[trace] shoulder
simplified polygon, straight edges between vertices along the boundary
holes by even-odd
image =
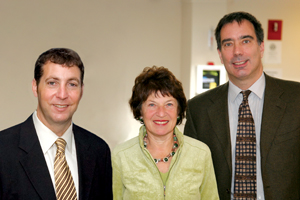
[[[3,152],[3,154],[7,154],[6,151],[12,152],[13,149],[17,149],[17,148],[19,145],[19,141],[21,126],[23,124],[19,124],[12,127],[6,129],[2,131],[0,131],[0,156]]]
[[[290,90],[295,89],[299,89],[300,87],[300,83],[295,81],[287,80],[280,79],[266,75],[265,74],[266,78],[266,87],[268,88],[269,85],[274,86],[272,85],[278,86],[284,89],[288,89]]]
[[[4,130],[0,131],[0,157],[14,157],[13,159],[17,159],[13,156],[19,156],[20,154],[20,144],[22,135],[24,140],[22,140],[24,142],[26,140],[35,143],[34,139],[38,139],[33,137],[35,133],[34,125],[33,124],[32,119],[30,116],[28,119],[21,123],[8,128]],[[7,152],[11,152],[8,155]]]
[[[199,94],[188,101],[189,106],[198,105],[199,105],[199,103],[203,104],[207,104],[209,101],[216,100],[223,97],[226,97],[228,92],[228,82],[224,84],[217,87],[213,89],[211,89],[207,91],[200,94]]]
[[[0,132],[0,141],[4,141],[6,139],[10,139],[15,137],[19,137],[21,130],[29,132],[33,130],[35,130],[33,123],[32,116],[30,116],[23,122],[8,128],[1,131]]]
[[[203,152],[210,154],[211,153],[209,147],[204,143],[200,141],[185,135],[184,136],[184,144],[186,147],[187,145],[189,149],[194,151]]]
[[[97,149],[100,148],[104,148],[109,149],[109,147],[107,143],[101,138],[95,134],[77,125],[73,124],[73,129],[75,140],[77,140],[83,143],[89,144],[93,147]]]
[[[19,131],[21,128],[22,123],[18,124],[8,128],[1,131],[0,132],[0,137],[5,137],[5,135],[10,135],[14,133],[19,132]]]
[[[293,102],[298,103],[300,100],[300,83],[298,82],[288,80],[284,80],[268,76],[267,74],[266,76],[266,83],[265,96],[270,98],[276,95],[279,95],[281,99],[285,101],[286,102]]]
[[[206,144],[198,140],[192,138],[188,136],[184,136],[184,144],[181,151],[181,157],[185,158],[184,159],[184,160],[188,159],[190,163],[197,163],[198,167],[200,167],[208,164],[211,163],[212,158],[210,149],[209,148]]]
[[[119,155],[117,154],[124,153],[128,153],[136,151],[137,148],[139,148],[139,137],[137,136],[133,138],[118,145],[113,149],[112,153],[112,157],[117,156]]]

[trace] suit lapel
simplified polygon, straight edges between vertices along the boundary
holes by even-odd
[[[283,102],[280,98],[284,91],[280,88],[276,82],[276,79],[272,78],[265,74],[266,78],[266,85],[263,110],[261,130],[261,139],[260,139],[262,163],[262,169],[263,169],[266,163],[266,159],[272,143],[281,120],[284,114],[286,106],[285,102]]]
[[[81,131],[74,123],[73,129],[75,140],[77,156],[78,167],[79,183],[79,199],[89,199],[90,190],[92,186],[93,177],[95,169],[96,164],[95,160],[96,160],[94,153],[89,150],[90,144],[86,134],[81,132]]]
[[[21,165],[23,166],[24,170],[33,186],[39,195],[43,199],[56,199],[55,193],[49,172],[47,166],[39,141],[34,127],[32,117],[29,117],[23,124],[20,133],[20,139],[19,148],[23,150],[25,153],[23,157],[20,161]]]
[[[230,134],[229,124],[228,109],[228,82],[223,86],[219,87],[214,96],[211,98],[212,104],[208,109],[208,114],[213,128],[219,140],[230,171],[232,171],[231,145]]]

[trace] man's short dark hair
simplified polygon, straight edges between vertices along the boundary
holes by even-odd
[[[217,47],[220,51],[221,49],[221,38],[220,33],[223,26],[229,23],[233,23],[235,21],[239,24],[240,24],[245,20],[251,22],[254,27],[256,36],[257,37],[257,41],[259,45],[264,41],[264,31],[263,31],[261,23],[252,15],[250,13],[244,12],[234,12],[224,16],[219,22],[215,31],[215,36],[217,43]]]
[[[52,48],[41,54],[38,58],[35,64],[34,77],[38,86],[40,80],[43,75],[43,67],[47,62],[51,62],[57,64],[64,65],[68,67],[71,67],[76,66],[80,69],[81,75],[81,85],[83,84],[84,74],[84,66],[78,54],[74,51],[70,49],[64,48]]]

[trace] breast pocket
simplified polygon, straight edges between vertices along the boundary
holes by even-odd
[[[300,132],[300,128],[297,129],[293,131],[287,132],[289,133],[280,134],[280,133],[275,137],[274,144],[278,145],[279,144],[284,142],[288,142],[288,141],[292,143],[293,143],[293,141],[289,141],[289,140],[293,140],[295,141],[299,140]]]
[[[300,144],[300,128],[297,129],[283,134],[278,134],[275,138],[269,152],[268,161],[268,163],[273,170],[276,171],[284,171],[291,170],[297,166],[299,162]]]

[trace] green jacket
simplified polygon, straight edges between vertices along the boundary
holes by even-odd
[[[179,147],[171,161],[168,178],[165,187],[159,171],[152,157],[147,149],[143,146],[143,138],[146,131],[145,126],[141,126],[139,136],[117,146],[112,153],[113,181],[113,194],[115,200],[123,199],[126,200],[146,200],[150,199],[157,200],[191,200],[196,199],[211,200],[215,200],[219,199],[214,171],[210,151],[208,147],[203,143],[184,135],[175,127],[175,133],[178,139]]]

